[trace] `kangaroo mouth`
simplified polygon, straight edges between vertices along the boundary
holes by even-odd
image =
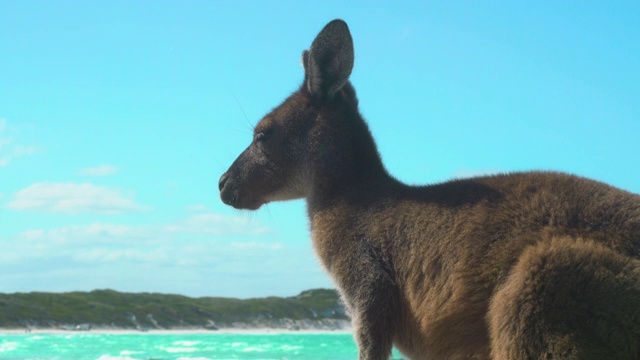
[[[231,206],[235,208],[241,208],[238,204],[238,196],[233,194],[232,191],[225,191],[223,188],[220,192],[220,197],[223,203],[227,205]]]
[[[246,210],[256,210],[260,208],[264,204],[260,201],[248,201],[247,196],[241,196],[241,192],[239,188],[231,179],[228,173],[226,173],[221,176],[218,186],[220,191],[220,197],[223,203],[227,205],[231,206],[237,209]]]

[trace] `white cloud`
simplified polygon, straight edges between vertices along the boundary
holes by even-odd
[[[185,220],[173,225],[168,226],[167,230],[171,232],[197,234],[213,236],[258,236],[272,233],[272,229],[255,222],[247,218],[236,216],[230,216],[211,213],[203,213],[194,215]]]
[[[8,138],[3,136],[3,133],[6,127],[6,119],[0,118],[0,167],[6,166],[10,163],[11,159],[8,153],[7,149],[9,145],[13,142]]]
[[[9,130],[6,119],[0,117],[0,167],[8,166],[13,160],[36,153],[38,151],[37,147],[33,146],[16,145],[12,134],[8,134]]]
[[[167,262],[172,254],[176,254],[176,251],[170,251],[166,248],[155,249],[146,251],[142,249],[130,248],[115,249],[102,247],[96,247],[98,248],[80,249],[74,252],[72,259],[78,262],[94,264],[97,262],[105,263],[109,263],[125,261],[134,262],[157,263],[162,263]]]
[[[179,222],[179,225],[133,226],[115,224],[95,223],[87,225],[65,226],[47,230],[35,229],[25,231],[9,241],[0,241],[0,260],[5,263],[31,262],[54,258],[67,258],[74,262],[83,263],[95,263],[133,262],[154,264],[158,266],[179,264],[185,266],[207,266],[223,261],[247,259],[257,256],[281,251],[285,249],[284,245],[277,241],[248,241],[240,239],[229,241],[226,237],[241,234],[253,237],[265,237],[267,227],[254,223],[251,228],[259,230],[246,229],[243,234],[233,227],[237,224],[233,216],[218,218],[219,231],[211,232],[206,225],[204,230],[196,226],[182,226],[190,220]]]
[[[13,157],[15,158],[22,157],[28,155],[34,154],[38,151],[37,147],[33,146],[24,146],[18,145],[13,148]]]
[[[88,176],[106,176],[114,174],[117,172],[117,168],[115,166],[104,164],[106,165],[102,165],[94,167],[83,169],[79,171],[79,175]]]
[[[195,204],[193,205],[187,206],[186,209],[189,212],[204,212],[208,211],[208,209],[206,205],[202,204]]]
[[[112,288],[123,291],[146,291],[180,293],[196,296],[217,295],[242,297],[297,291],[307,288],[330,285],[307,243],[300,246],[292,246],[282,242],[277,234],[256,220],[250,221],[237,216],[220,215],[205,217],[190,217],[167,224],[145,225],[127,225],[111,223],[95,223],[45,229],[33,228],[8,238],[0,238],[0,292],[92,290],[98,288]],[[219,230],[211,231],[209,220],[218,225]],[[251,228],[241,231],[236,228],[240,223]]]
[[[234,242],[230,243],[230,246],[235,249],[243,249],[247,250],[249,249],[254,250],[252,249],[265,250],[281,250],[284,246],[283,244],[278,242],[272,243],[266,243],[251,241],[253,242]]]
[[[38,211],[71,214],[89,213],[94,214],[116,214],[128,212],[148,211],[149,207],[138,204],[119,190],[87,183],[36,183],[16,193],[11,201],[7,204],[7,208],[22,211]]]
[[[0,258],[4,264],[11,263],[27,263],[46,262],[52,259],[66,259],[68,263],[75,262],[84,263],[96,261],[105,262],[112,262],[120,260],[140,261],[144,259],[151,260],[153,253],[144,251],[144,247],[150,246],[144,241],[151,240],[153,234],[147,232],[140,228],[120,225],[95,223],[90,225],[61,227],[48,230],[34,229],[25,231],[10,241],[0,241]],[[5,255],[10,253],[10,257]]]

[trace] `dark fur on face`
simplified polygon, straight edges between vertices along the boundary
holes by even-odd
[[[326,25],[303,56],[305,75],[303,86],[257,124],[253,141],[220,179],[221,200],[235,208],[255,209],[270,201],[305,198],[315,250],[340,291],[350,312],[361,359],[388,359],[393,345],[411,359],[640,359],[640,196],[604,184],[572,175],[549,172],[516,173],[452,181],[436,185],[419,187],[401,184],[386,172],[367,126],[359,112],[357,98],[349,79],[354,61],[353,43],[347,25],[339,19]]]

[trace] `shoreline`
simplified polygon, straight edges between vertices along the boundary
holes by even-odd
[[[297,330],[284,328],[223,328],[216,330],[210,330],[202,328],[153,329],[146,331],[131,329],[105,328],[97,328],[89,330],[67,330],[52,328],[30,328],[29,330],[16,328],[0,328],[0,335],[89,335],[93,334],[100,335],[187,335],[257,335],[300,334],[352,334],[351,329],[301,329]]]

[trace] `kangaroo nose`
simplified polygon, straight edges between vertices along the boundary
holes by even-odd
[[[229,177],[230,176],[226,173],[222,175],[219,181],[218,187],[221,192],[223,188]]]

